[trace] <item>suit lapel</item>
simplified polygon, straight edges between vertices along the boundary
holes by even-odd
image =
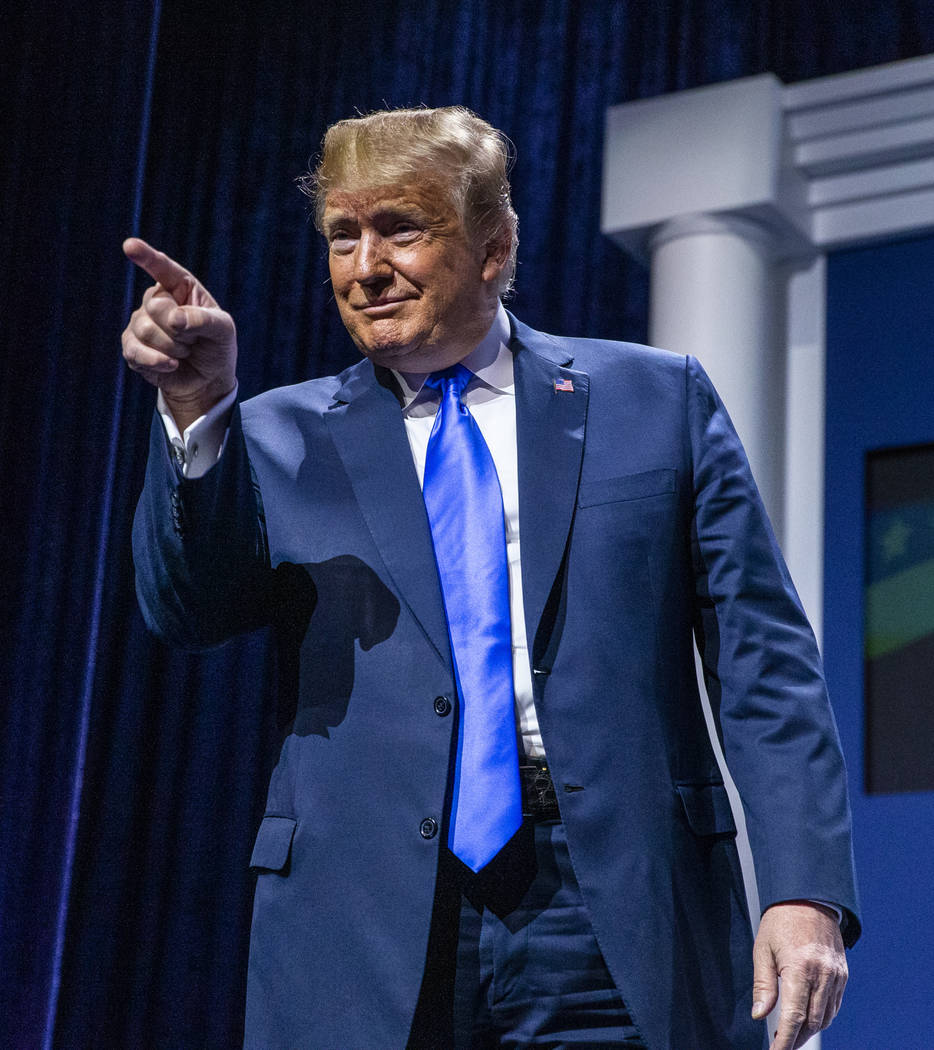
[[[567,367],[574,359],[560,342],[526,327],[510,316],[514,334],[512,343],[516,389],[520,529],[523,590],[527,636],[533,662],[541,654],[536,635],[552,587],[561,566],[575,507],[582,458],[589,393],[588,374]]]
[[[326,418],[336,449],[342,460],[367,525],[383,561],[396,584],[397,591],[446,665],[450,665],[448,633],[427,518],[399,404],[393,392],[378,381],[370,362],[362,362],[349,373]]]
[[[559,572],[576,504],[589,394],[589,376],[568,367],[574,359],[561,343],[518,322],[510,315],[514,357],[523,592],[527,636],[533,660],[537,654],[536,635],[554,580]],[[450,665],[448,633],[428,522],[398,402],[392,391],[380,383],[370,363],[363,362],[349,372],[326,418],[368,528],[399,593],[444,663]],[[556,389],[555,383],[570,383],[570,389]]]

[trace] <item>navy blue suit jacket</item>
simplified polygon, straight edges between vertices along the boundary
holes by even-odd
[[[859,935],[844,769],[816,648],[727,413],[697,361],[637,345],[550,337],[513,320],[523,589],[536,707],[577,874],[606,962],[651,1050],[761,1047],[764,1025],[751,1023],[751,938],[728,798],[710,745],[696,686],[692,639],[696,634],[729,766],[742,796],[755,859],[761,906],[799,897],[836,901],[845,909],[847,942]],[[274,772],[251,863],[258,874],[251,940],[246,1045],[255,1048],[404,1047],[422,977],[444,819],[455,718],[436,713],[435,697],[454,697],[451,657],[429,530],[398,401],[386,374],[364,360],[341,375],[268,392],[235,410],[225,454],[207,476],[187,481],[177,473],[158,419],[134,534],[140,602],[150,627],[179,645],[213,646],[239,631],[274,622],[282,640],[280,696],[295,710]]]

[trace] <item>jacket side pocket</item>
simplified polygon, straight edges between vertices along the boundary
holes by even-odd
[[[726,788],[722,783],[691,784],[675,784],[683,806],[687,820],[693,832],[698,836],[721,835],[736,835],[736,827]]]
[[[250,869],[256,873],[271,872],[287,874],[292,842],[297,822],[294,818],[267,815],[263,819],[259,828],[250,860]]]

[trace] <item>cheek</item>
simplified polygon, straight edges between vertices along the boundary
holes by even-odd
[[[333,255],[329,255],[328,260],[328,266],[331,285],[335,295],[342,296],[346,295],[350,286],[348,262],[344,259]]]

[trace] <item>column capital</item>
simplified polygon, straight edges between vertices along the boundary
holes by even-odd
[[[607,112],[601,229],[629,253],[647,260],[652,238],[668,222],[699,215],[748,219],[768,231],[777,257],[803,257],[835,247],[934,230],[934,55],[785,86],[771,73],[613,106]]]
[[[668,242],[688,237],[730,234],[757,244],[768,253],[774,252],[776,240],[774,230],[769,224],[738,212],[707,212],[679,215],[653,226],[648,233],[646,244],[650,253]]]

